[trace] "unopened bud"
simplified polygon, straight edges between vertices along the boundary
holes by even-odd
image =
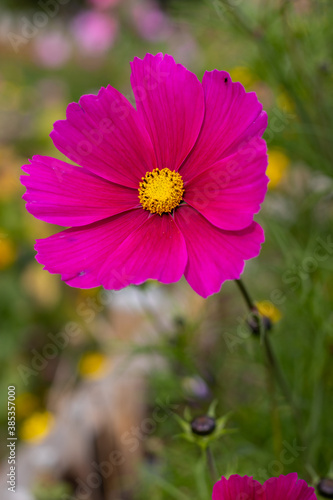
[[[321,479],[317,486],[318,493],[322,496],[328,498],[333,498],[333,479],[326,478],[322,478],[324,479]]]
[[[260,315],[260,319],[259,318],[258,314],[259,314],[257,310],[254,310],[249,316],[246,321],[248,326],[253,334],[257,335],[260,334],[260,320],[261,320],[262,323],[262,328],[263,328],[265,332],[270,331],[272,328],[272,322],[270,318],[264,315]]]
[[[216,427],[216,423],[214,418],[207,416],[199,416],[201,417],[196,417],[191,423],[191,428],[193,433],[198,435],[205,436],[210,434],[213,433]]]

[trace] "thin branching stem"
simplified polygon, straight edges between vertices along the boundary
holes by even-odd
[[[305,443],[300,431],[301,426],[300,423],[301,417],[299,409],[295,403],[293,395],[287,382],[274,352],[269,336],[264,326],[260,314],[257,314],[257,319],[259,323],[260,337],[267,359],[269,368],[279,387],[285,399],[289,405],[293,413],[295,420],[297,433],[301,442]],[[235,281],[251,313],[258,311],[253,300],[242,280],[239,279]]]
[[[207,446],[206,450],[205,451],[206,455],[206,459],[208,468],[213,484],[218,480],[218,475],[214,459],[210,446]]]

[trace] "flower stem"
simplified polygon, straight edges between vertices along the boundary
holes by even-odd
[[[208,468],[213,484],[218,480],[218,475],[213,456],[211,449],[208,445],[205,451],[207,464]]]
[[[269,337],[265,331],[263,334],[263,342],[267,358],[270,365],[275,376],[277,382],[286,400],[293,409],[298,416],[298,412],[294,405],[294,399],[291,391],[287,383],[280,366],[277,360],[270,341]]]
[[[254,308],[255,310],[255,305],[246,288],[242,280],[240,279],[235,280],[235,281],[239,288],[245,300],[247,305],[252,313]]]
[[[300,427],[299,423],[300,419],[300,413],[295,403],[293,395],[286,380],[276,357],[269,337],[264,326],[260,314],[258,314],[258,319],[260,331],[260,338],[262,341],[271,372],[280,388],[283,395],[293,412],[296,421],[298,433]],[[240,290],[247,305],[251,313],[253,313],[257,311],[255,304],[242,280],[239,279],[235,281]]]

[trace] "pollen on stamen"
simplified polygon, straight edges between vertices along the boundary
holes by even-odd
[[[145,210],[161,215],[164,213],[169,213],[180,204],[183,198],[184,190],[183,180],[181,176],[178,172],[172,171],[167,168],[160,170],[157,168],[152,171],[146,173],[139,185],[139,199],[142,206]]]

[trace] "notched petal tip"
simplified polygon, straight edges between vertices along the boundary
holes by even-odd
[[[185,271],[185,277],[192,288],[200,295],[205,298],[219,291],[223,283],[228,280],[238,279],[244,270],[245,261],[253,258],[259,255],[264,238],[263,230],[255,221],[246,228],[239,231],[225,231],[214,226],[195,210],[189,206],[184,206],[175,213],[175,220],[185,239],[188,253],[188,261]]]
[[[137,112],[130,102],[122,94],[108,84],[106,88],[102,87],[97,95],[89,94],[82,96],[78,103],[70,103],[66,111],[66,119],[55,121],[50,136],[56,148],[72,161],[103,178],[126,187],[137,188],[140,179],[150,167],[156,167],[156,160],[149,136]]]
[[[204,115],[204,98],[202,86],[195,74],[191,72],[180,64],[176,64],[172,56],[160,54],[154,56],[147,54],[143,60],[136,58],[132,63],[131,84],[136,99],[137,111],[144,124],[153,145],[157,161],[157,167],[161,169],[166,168],[177,171],[194,146],[201,128]]]
[[[160,52],[159,52],[156,54],[146,53],[143,58],[137,57],[139,56],[134,57],[133,61],[129,62],[131,67],[137,63],[141,64],[142,63],[144,64],[148,62],[157,61],[158,61],[162,62],[166,55],[164,53]],[[171,55],[170,57],[174,60]]]

